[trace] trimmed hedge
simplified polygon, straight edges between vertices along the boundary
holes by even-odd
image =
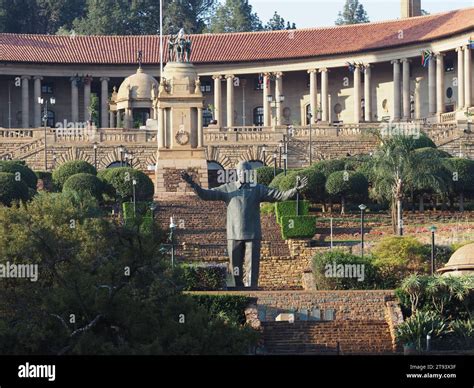
[[[245,296],[223,295],[209,295],[191,294],[191,297],[200,305],[207,309],[209,315],[214,317],[219,316],[224,316],[233,323],[245,324],[246,320],[245,314],[245,310],[250,304],[255,302],[255,298]]]
[[[275,203],[275,212],[277,223],[281,225],[281,217],[286,216],[296,216],[296,201],[284,201]],[[300,216],[304,215],[308,215],[309,211],[309,202],[305,200],[299,200],[299,214]]]
[[[103,184],[101,180],[94,175],[85,173],[80,173],[70,176],[64,183],[63,188],[63,192],[68,192],[89,193],[94,197],[99,200],[102,198],[103,190]]]
[[[17,161],[13,160],[14,161],[0,161],[0,172],[9,173],[19,176],[19,179],[25,183],[30,189],[36,190],[37,184],[38,179],[35,173],[21,161]]]
[[[272,166],[264,166],[256,169],[257,179],[257,183],[262,185],[269,186],[273,180],[274,178],[274,167]],[[276,171],[276,175],[280,174],[283,170],[277,167]]]
[[[27,185],[22,181],[17,181],[14,174],[4,172],[0,172],[0,203],[9,206],[14,200],[27,201],[29,198],[29,189]]]
[[[123,200],[129,199],[133,197],[133,179],[137,180],[136,191],[136,201],[150,201],[153,199],[154,191],[154,184],[148,176],[142,172],[129,167],[120,167],[116,168],[112,168],[103,173],[101,172],[99,176],[102,180],[114,189],[114,196]]]
[[[272,180],[268,186],[271,188],[279,189],[279,186],[282,179],[286,177],[285,176],[283,172],[279,173],[281,174],[275,175],[277,176],[273,179]],[[287,173],[288,175],[288,172]]]
[[[224,290],[226,287],[227,267],[224,265],[194,264],[184,264],[182,267],[185,286],[184,290],[189,291],[194,291],[199,290],[203,291],[208,290]]]
[[[54,170],[52,174],[53,182],[61,189],[69,177],[80,173],[84,173],[92,175],[97,175],[97,171],[94,166],[85,161],[81,160],[76,160],[72,161],[69,161],[63,164]]]
[[[315,235],[316,231],[316,217],[308,215],[304,215],[300,216],[281,216],[281,230],[283,239],[296,238],[311,238]]]

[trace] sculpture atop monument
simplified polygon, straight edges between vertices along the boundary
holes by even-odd
[[[186,36],[183,28],[182,27],[176,35],[171,35],[169,39],[168,46],[169,61],[176,62],[190,62],[191,50],[191,40]]]

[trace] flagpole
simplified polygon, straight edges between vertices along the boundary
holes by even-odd
[[[162,0],[160,0],[160,79],[161,81],[163,70],[163,24],[163,11]]]

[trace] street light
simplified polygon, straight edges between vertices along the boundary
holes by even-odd
[[[94,142],[93,146],[94,154],[94,164],[96,171],[97,169],[97,152],[98,146],[97,142]]]
[[[123,155],[125,151],[124,147],[121,144],[118,148],[118,149],[120,156],[120,166],[123,167]]]
[[[365,204],[361,204],[360,203],[359,208],[361,212],[361,256],[363,259],[364,255],[364,219],[365,211],[367,207]]]
[[[47,152],[47,131],[48,109],[48,99],[43,99],[42,97],[38,97],[37,103],[38,102],[43,108],[43,114],[44,136],[44,155],[45,171],[48,171]],[[55,105],[55,101],[56,102],[54,97],[50,97],[49,102],[51,105]]]
[[[307,115],[307,117],[309,121],[309,161],[310,167],[312,164],[312,118],[313,116],[310,110]]]
[[[288,175],[287,174],[287,154],[285,153],[283,154],[284,170],[284,176]]]
[[[282,149],[284,146],[284,145],[283,141],[280,141],[279,144],[279,167],[281,170],[282,166]]]
[[[266,148],[265,144],[262,148],[263,158],[263,165],[266,166]]]
[[[437,229],[436,226],[432,226],[430,227],[431,235],[431,274],[433,277],[435,270],[435,233]]]
[[[277,109],[278,104],[284,103],[285,97],[286,96],[282,95],[277,96],[274,100],[272,95],[267,95],[267,99],[268,103],[273,104],[273,108]],[[278,116],[279,115],[275,114],[275,128],[278,124]]]
[[[137,180],[135,179],[132,180],[133,198],[134,213],[134,217],[136,217],[136,190]]]
[[[170,232],[169,238],[171,245],[171,262],[173,268],[174,266],[174,232],[176,228],[176,223],[175,225],[173,217],[170,217],[170,226],[169,224]]]
[[[276,170],[277,166],[276,164],[277,154],[275,151],[273,154],[274,173],[274,177],[276,177]]]

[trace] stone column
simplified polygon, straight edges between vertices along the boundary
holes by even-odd
[[[264,75],[263,82],[263,108],[264,114],[263,125],[267,127],[271,126],[271,115],[270,104],[268,101],[268,97],[271,93],[270,92],[270,83],[269,74],[265,73]]]
[[[35,76],[34,79],[34,98],[33,102],[34,110],[34,116],[33,125],[37,128],[42,126],[42,118],[41,105],[38,101],[39,98],[41,98],[41,82],[43,78],[43,77],[39,76]]]
[[[214,120],[216,120],[219,127],[223,127],[222,116],[222,100],[221,96],[222,92],[221,91],[221,82],[222,76],[220,75],[215,75],[213,76],[214,82]]]
[[[234,125],[234,84],[233,86],[234,75],[227,75],[225,76],[226,80],[226,117],[227,115],[226,126],[229,127],[233,127]]]
[[[354,123],[358,123],[360,122],[361,112],[361,83],[360,66],[356,65],[353,72],[354,82],[353,89],[354,89],[353,93],[354,97]]]
[[[164,115],[164,109],[162,108],[158,108],[158,147],[161,148],[165,147],[165,134]]]
[[[407,121],[411,119],[411,115],[410,86],[410,60],[405,57],[402,61],[402,66],[403,74],[402,79],[403,101],[403,120]]]
[[[107,77],[102,77],[101,79],[100,77],[101,85],[101,128],[105,128],[109,127],[108,118],[108,81],[111,80]]]
[[[29,116],[29,81],[31,77],[29,76],[23,76],[21,77],[22,83],[22,127],[24,128],[28,128],[30,127]]]
[[[436,108],[437,106],[436,113],[441,114],[445,112],[444,95],[444,73],[445,75],[444,66],[444,54],[439,52],[436,56]]]
[[[282,80],[283,74],[282,72],[278,72],[277,74],[276,72],[275,90],[276,110],[275,115],[276,113],[276,125],[282,125],[282,104],[283,104],[280,100],[280,96],[283,95],[283,87]]]
[[[315,124],[317,121],[318,110],[317,97],[317,69],[309,69],[308,72],[310,76],[310,107],[312,116],[311,121],[312,124]]]
[[[202,114],[203,116],[202,108],[197,108],[197,116],[198,114],[197,121],[197,147],[199,148],[203,147],[203,125]]]
[[[110,128],[115,128],[115,113],[114,111],[110,111],[109,114],[109,118]]]
[[[465,99],[464,103],[465,107],[470,107],[472,104],[472,61],[471,54],[472,50],[468,47],[464,47],[464,78],[465,84],[464,88],[465,92]]]
[[[435,56],[432,56],[429,61],[428,68],[428,80],[429,102],[429,114],[432,115],[436,114],[436,67]]]
[[[421,82],[423,79],[423,77],[419,77],[415,78],[415,88],[414,92],[415,106],[415,111],[414,116],[415,114],[415,120],[420,120],[421,118],[421,97],[420,90]]]
[[[117,110],[117,128],[122,128],[122,115],[120,110]]]
[[[372,64],[366,64],[364,70],[364,109],[365,107],[364,114],[364,119],[367,123],[372,121],[372,93],[371,76],[371,72]]]
[[[321,70],[320,68],[321,76],[321,111],[322,109],[321,120],[323,122],[328,122],[329,118],[329,112],[328,89],[328,69],[326,68],[322,68]]]
[[[400,64],[399,60],[394,60],[391,62],[393,65],[393,87],[394,91],[393,98],[393,120],[397,121],[401,119],[401,107],[400,84]]]
[[[465,97],[464,86],[464,52],[463,47],[456,48],[457,56],[457,79],[458,95],[457,108],[458,110],[462,109],[465,105],[464,99]]]
[[[91,97],[91,80],[86,79],[84,85],[84,108],[83,106],[84,121],[88,121],[90,118],[90,112],[89,112]]]
[[[79,122],[79,110],[78,103],[79,105],[78,89],[77,82],[75,77],[72,77],[71,80],[71,120],[74,124]]]

